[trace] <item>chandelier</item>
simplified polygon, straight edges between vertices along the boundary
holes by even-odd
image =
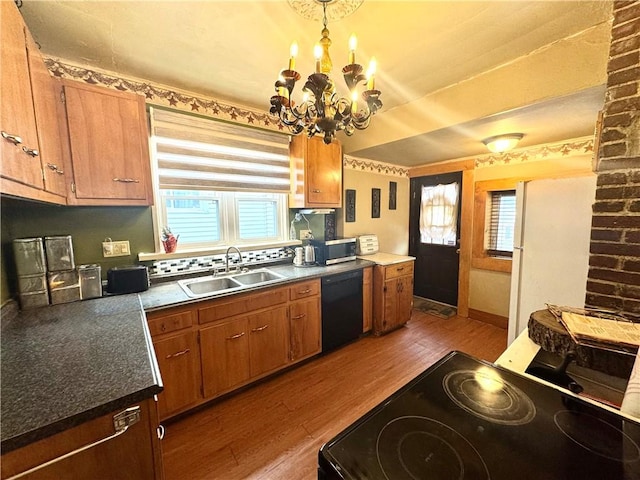
[[[302,89],[303,95],[302,101],[298,104],[293,101],[292,95],[296,82],[301,78],[299,73],[295,71],[295,62],[298,48],[295,42],[291,46],[288,68],[281,71],[275,86],[276,95],[272,96],[270,100],[271,105],[270,114],[278,116],[281,122],[289,127],[292,133],[297,135],[305,131],[309,138],[320,133],[325,144],[330,144],[339,130],[350,136],[357,130],[365,130],[369,125],[371,117],[382,105],[380,98],[381,92],[375,89],[375,80],[376,60],[372,57],[366,74],[363,73],[363,67],[355,63],[356,37],[352,35],[349,42],[349,64],[342,68],[342,73],[350,94],[348,98],[340,96],[336,91],[335,85],[330,76],[332,64],[329,54],[329,48],[331,41],[327,27],[327,5],[337,0],[314,0],[322,5],[323,21],[322,37],[314,48],[315,70],[308,78]],[[366,89],[360,95],[357,88],[361,82]],[[365,102],[358,102],[361,97]]]

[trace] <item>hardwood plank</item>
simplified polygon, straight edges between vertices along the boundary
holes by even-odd
[[[460,350],[485,360],[494,361],[506,347],[506,330],[475,320],[459,317],[443,319],[413,309],[411,320],[406,326],[380,337],[369,336],[221,401],[205,409],[166,425],[166,435],[162,445],[166,480],[193,479],[277,479],[316,480],[317,452],[322,445],[451,350]]]

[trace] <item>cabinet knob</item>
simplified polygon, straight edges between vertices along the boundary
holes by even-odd
[[[306,314],[302,314],[298,315],[291,318],[295,320],[297,319],[300,319],[306,316]]]
[[[259,332],[264,330],[268,328],[269,325],[267,324],[268,325],[264,325],[251,330],[251,332]]]
[[[320,193],[323,192],[319,189],[313,189],[312,192],[315,193]]]
[[[140,181],[136,179],[126,178],[113,178],[114,183],[115,182],[126,183],[140,183]]]
[[[32,156],[30,157],[35,157],[39,156],[39,150],[37,149],[32,149],[25,146],[22,146],[22,149],[26,154]]]
[[[22,139],[20,136],[16,135],[10,134],[4,131],[1,131],[0,133],[2,137],[13,143],[15,145],[21,144],[22,143]]]
[[[64,171],[59,169],[55,164],[48,163],[46,164],[47,168],[48,168],[54,172],[61,175],[64,175]]]

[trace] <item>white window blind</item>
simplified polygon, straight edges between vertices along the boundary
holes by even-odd
[[[516,198],[514,189],[506,191],[495,191],[490,193],[490,211],[489,226],[487,242],[487,254],[493,256],[499,256],[512,257],[513,251],[516,208]]]
[[[257,191],[277,193],[288,193],[290,182],[288,147],[288,136],[246,127],[241,127],[195,116],[154,108],[150,108],[152,139],[155,148],[159,188],[175,190]]]

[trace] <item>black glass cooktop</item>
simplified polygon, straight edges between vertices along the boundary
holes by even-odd
[[[322,447],[319,454],[319,479],[398,480],[436,479],[440,480],[561,479],[640,480],[640,424],[578,398],[459,352],[452,352]]]

